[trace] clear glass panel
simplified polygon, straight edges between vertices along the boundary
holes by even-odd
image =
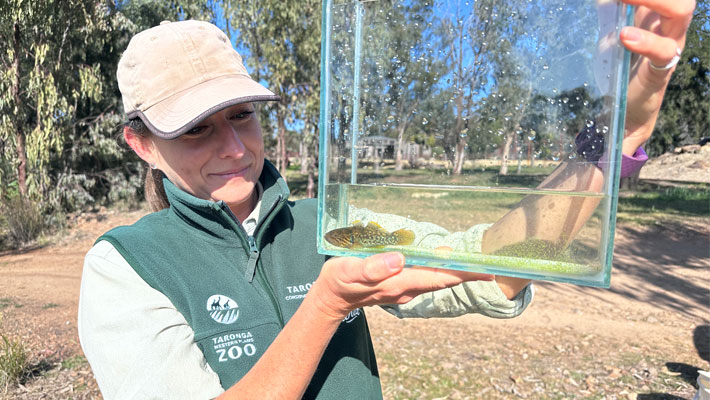
[[[324,3],[319,202],[319,251],[326,254],[365,256],[375,252],[401,250],[410,264],[489,272],[497,274],[599,286],[609,285],[619,166],[629,55],[617,41],[619,30],[631,22],[631,8],[610,0],[464,1],[328,1]],[[603,154],[603,169],[595,167]]]

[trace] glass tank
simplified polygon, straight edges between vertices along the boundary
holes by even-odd
[[[623,126],[630,56],[617,39],[621,28],[632,23],[633,8],[611,0],[470,0],[466,1],[400,0],[323,1],[319,182],[318,249],[323,255],[365,257],[377,252],[401,251],[409,264],[604,287],[610,284]]]

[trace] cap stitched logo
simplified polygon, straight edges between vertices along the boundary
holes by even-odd
[[[238,304],[232,299],[226,296],[216,294],[209,297],[207,301],[206,307],[209,312],[210,317],[217,322],[223,324],[232,324],[237,320],[239,315]]]

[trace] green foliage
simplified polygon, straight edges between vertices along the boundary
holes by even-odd
[[[45,220],[38,206],[30,201],[19,196],[15,196],[0,203],[0,227],[4,227],[6,232],[7,238],[11,247],[19,247],[36,239],[45,228]]]
[[[61,365],[63,369],[74,370],[84,366],[88,363],[85,357],[81,355],[76,355],[69,358],[65,359],[61,361]]]
[[[276,159],[282,160],[283,164],[276,166],[285,171],[285,161],[287,142],[287,132],[286,125],[298,122],[303,123],[302,140],[309,144],[314,143],[316,121],[318,120],[318,102],[320,87],[320,31],[321,15],[320,0],[305,0],[294,2],[278,0],[262,0],[258,2],[246,0],[222,0],[221,6],[229,35],[238,32],[238,36],[233,40],[239,49],[246,48],[245,61],[253,78],[264,83],[275,93],[281,97],[281,101],[262,105],[259,110],[267,144],[271,144],[270,137],[275,134],[278,138],[274,145],[266,146],[267,150],[280,149]]]
[[[688,33],[686,45],[681,59],[670,81],[658,121],[648,147],[649,154],[656,155],[669,151],[675,147],[690,144],[698,143],[701,138],[710,136],[710,56],[710,3],[706,1],[698,1],[694,15]]]
[[[8,213],[0,224],[0,236],[9,236],[11,244],[17,245],[38,234],[37,229],[61,223],[63,213],[120,202],[136,205],[142,194],[142,166],[135,155],[121,146],[118,140],[123,120],[120,95],[115,77],[118,60],[133,34],[157,24],[164,19],[177,20],[181,18],[211,18],[211,3],[202,1],[156,1],[107,2],[92,0],[11,0],[0,3],[0,40],[6,45],[0,53],[0,63],[4,67],[0,78],[0,207]],[[26,202],[28,212],[21,212],[18,201]],[[45,223],[37,224],[40,216]]]
[[[36,230],[59,224],[64,213],[99,207],[119,202],[134,206],[142,197],[143,164],[119,139],[124,116],[115,76],[118,60],[133,34],[166,20],[197,19],[212,21],[226,30],[242,53],[253,76],[283,97],[281,102],[260,106],[267,150],[282,146],[294,151],[304,142],[317,154],[317,125],[319,121],[321,14],[321,1],[179,0],[158,1],[150,0],[7,0],[0,2],[0,168],[0,242],[16,246],[39,234]],[[539,35],[549,46],[535,51],[555,51],[555,38],[564,36],[597,40],[583,31],[595,25],[590,22],[556,27],[547,26],[542,3],[506,4],[480,0],[472,4],[480,21],[462,22],[453,10],[433,11],[437,2],[415,0],[406,2],[361,2],[372,20],[381,8],[393,6],[390,25],[367,24],[364,34],[366,41],[388,42],[388,46],[366,46],[362,73],[365,105],[359,126],[369,134],[397,137],[431,147],[435,154],[454,160],[456,151],[484,155],[508,145],[529,157],[547,157],[568,145],[567,137],[553,136],[577,131],[590,112],[596,113],[600,104],[588,104],[589,93],[578,87],[551,97],[561,119],[571,121],[565,126],[552,126],[543,117],[552,103],[527,92],[518,82],[523,75],[544,73],[535,62],[515,68],[517,76],[498,72],[515,70],[505,54],[531,50],[532,35]],[[654,135],[647,147],[653,155],[710,135],[710,3],[699,1],[681,62],[671,80]],[[522,36],[515,18],[487,18],[488,14],[524,15],[523,7],[539,8],[538,12],[526,12],[535,31]],[[340,44],[333,51],[352,52],[353,21],[339,29]],[[499,46],[498,58],[482,59],[484,42]],[[350,125],[352,117],[343,106],[333,111],[343,127]],[[428,18],[448,19],[441,29],[424,28]],[[335,71],[340,80],[353,80],[352,71]],[[516,132],[515,138],[492,135],[488,132]],[[431,47],[446,49],[438,58],[431,55]],[[528,137],[533,130],[540,137],[528,147]],[[486,92],[496,78],[499,93]],[[560,66],[575,61],[571,57],[555,63]],[[528,119],[515,118],[523,109]]]
[[[641,191],[637,192],[630,196],[622,196],[618,202],[619,212],[628,213],[646,213],[663,212],[661,213],[683,216],[706,216],[710,215],[710,187],[702,187],[698,188],[690,187],[669,187],[665,188],[651,187],[642,187]]]
[[[28,367],[28,353],[21,341],[13,340],[0,333],[0,388],[2,388],[19,382],[25,373]]]

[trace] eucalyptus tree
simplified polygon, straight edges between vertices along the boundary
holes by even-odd
[[[251,1],[247,0],[224,0],[222,3],[225,20],[238,36],[235,41],[247,49],[246,61],[255,79],[262,81],[282,99],[275,105],[264,105],[269,118],[275,120],[277,135],[277,167],[285,173],[287,161],[287,124],[312,123],[316,110],[313,106],[314,96],[318,97],[319,83],[319,62],[321,9],[319,0],[306,0],[295,2],[287,2],[276,0]],[[292,107],[298,103],[300,107]]]
[[[481,99],[487,95],[486,91],[490,88],[489,80],[495,60],[496,49],[500,40],[503,30],[507,29],[507,19],[498,17],[508,14],[505,10],[508,6],[507,2],[501,2],[493,0],[481,0],[473,2],[455,2],[451,3],[443,1],[437,2],[440,18],[437,33],[440,42],[437,46],[445,52],[445,61],[449,69],[447,76],[447,83],[453,91],[451,100],[455,106],[455,124],[453,129],[445,138],[445,147],[453,162],[453,173],[457,175],[462,174],[469,135],[474,125],[481,125],[481,120],[476,118]]]
[[[549,0],[542,2],[530,2],[508,3],[509,7],[501,14],[507,22],[507,27],[501,28],[498,46],[495,53],[492,78],[497,97],[499,117],[503,119],[500,175],[507,174],[510,155],[513,146],[520,147],[524,138],[537,141],[538,153],[558,162],[568,148],[575,134],[583,126],[578,120],[579,114],[566,112],[578,103],[579,96],[560,98],[560,93],[580,88],[591,92],[592,63],[596,62],[590,49],[596,48],[599,28],[596,7],[586,2],[571,4],[562,0]],[[535,119],[536,127],[525,127],[521,123],[530,109],[531,101],[543,97],[546,101],[537,103],[535,112],[542,117]],[[570,127],[569,118],[575,119],[579,125]],[[604,96],[601,89],[596,91],[596,97]],[[587,103],[589,110],[583,115],[591,115],[591,104]],[[576,21],[572,25],[562,21]]]
[[[654,156],[670,150],[677,146],[699,142],[702,137],[710,137],[710,4],[706,1],[698,1],[688,33],[686,44],[682,57],[672,77],[666,92],[658,121],[647,149]]]
[[[413,123],[426,125],[428,120],[420,115],[420,110],[424,103],[430,99],[443,72],[443,64],[431,46],[432,22],[435,17],[435,7],[433,2],[423,0],[403,1],[363,2],[366,23],[363,32],[363,61],[360,67],[363,77],[363,102],[366,115],[363,121],[365,125],[387,136],[396,138],[395,151],[395,170],[401,170],[403,166],[403,149],[412,134]]]
[[[105,42],[101,38],[107,35],[112,28],[107,5],[91,0],[6,0],[0,6],[0,40],[5,46],[0,56],[4,71],[0,78],[0,139],[3,157],[0,172],[0,190],[8,197],[7,187],[16,187],[19,196],[24,199],[41,199],[50,194],[55,183],[50,164],[52,157],[60,155],[68,135],[72,134],[78,111],[87,103],[101,102],[105,96],[102,72],[99,64],[82,62],[87,53],[101,49]]]

